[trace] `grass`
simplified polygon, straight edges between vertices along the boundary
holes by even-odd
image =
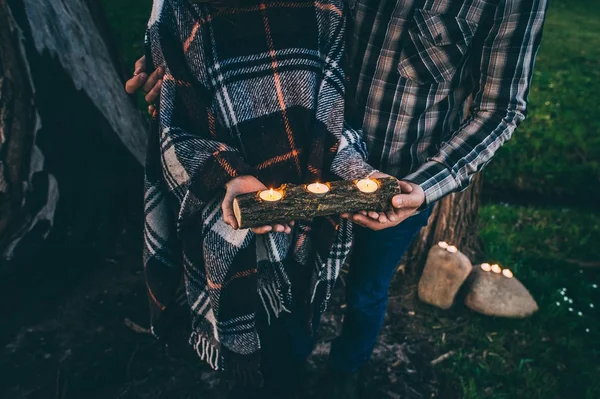
[[[486,245],[485,259],[510,267],[531,291],[540,306],[540,312],[527,320],[503,320],[474,315],[460,335],[438,343],[440,351],[456,350],[458,354],[440,365],[439,378],[450,381],[454,391],[465,398],[600,398],[600,292],[600,275],[592,271],[582,271],[572,261],[599,262],[600,255],[600,212],[556,207],[550,208],[522,207],[491,204],[482,208],[480,216],[481,236]],[[569,1],[555,0],[551,3],[535,71],[527,120],[486,170],[486,189],[534,193],[548,197],[587,198],[587,203],[600,202],[600,101],[596,101],[600,86],[600,2],[580,0]],[[119,43],[125,65],[133,67],[134,61],[142,54],[144,29],[151,5],[151,0],[102,0]]]
[[[457,350],[457,356],[445,365],[441,375],[446,381],[454,381],[454,388],[466,398],[600,398],[600,364],[596,361],[600,355],[600,287],[600,277],[597,272],[583,271],[568,260],[592,261],[600,258],[600,215],[571,209],[517,207],[501,205],[489,205],[482,209],[480,217],[481,236],[486,244],[486,260],[511,268],[538,301],[541,310],[531,318],[523,320],[511,320],[474,316],[460,335],[440,345],[440,351]],[[467,341],[469,346],[456,347]]]
[[[527,119],[486,170],[486,187],[502,191],[524,190],[543,195],[573,197],[584,195],[589,198],[590,203],[600,203],[600,101],[595,100],[600,89],[600,2],[583,0],[567,1],[556,0],[551,3],[535,68],[528,115]]]

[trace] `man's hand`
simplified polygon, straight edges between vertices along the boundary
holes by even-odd
[[[404,181],[398,181],[402,193],[396,196],[392,200],[392,204],[394,209],[387,212],[364,211],[354,214],[341,214],[342,217],[348,219],[361,226],[374,230],[381,230],[398,225],[403,221],[414,214],[419,207],[425,202],[425,196],[421,187],[415,184]],[[378,172],[371,176],[377,178],[390,177],[389,175]]]
[[[222,208],[224,221],[234,229],[238,229],[239,227],[233,209],[233,201],[236,196],[247,193],[266,190],[266,186],[253,176],[240,176],[229,181],[226,185],[226,193],[222,204]],[[272,231],[279,232],[283,232],[287,234],[291,234],[291,228],[295,223],[292,221],[286,224],[277,224],[257,227],[250,229],[257,234],[264,234]]]
[[[161,67],[157,68],[150,76],[147,75],[146,66],[146,60],[144,55],[135,63],[134,76],[126,82],[126,86],[125,87],[128,94],[135,94],[141,87],[146,95],[145,100],[149,104],[148,111],[151,115],[155,109],[154,105],[157,101],[159,97],[162,85],[162,79],[164,75],[164,69]]]

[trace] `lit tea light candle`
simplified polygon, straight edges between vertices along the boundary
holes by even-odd
[[[491,271],[491,265],[488,263],[482,263],[480,267],[481,267],[482,270],[487,272]]]
[[[262,200],[272,202],[281,200],[283,195],[280,191],[275,190],[271,188],[270,190],[266,190],[259,193],[259,195]]]
[[[455,253],[459,250],[454,246],[448,246],[447,249],[448,252],[453,253]]]
[[[356,185],[359,190],[364,193],[372,193],[378,190],[378,184],[373,180],[366,178],[368,179],[364,179],[357,181]]]
[[[501,267],[497,264],[493,264],[491,267],[491,271],[498,274],[502,272],[502,271]]]
[[[310,184],[307,186],[307,190],[315,194],[324,194],[330,191],[330,190],[327,184],[321,184],[317,182],[315,183]]]
[[[502,269],[502,273],[505,277],[509,278],[512,278],[513,277],[513,273],[508,269],[504,269],[503,271]]]
[[[438,246],[444,249],[447,249],[449,245],[448,243],[444,241],[440,241],[438,244]]]

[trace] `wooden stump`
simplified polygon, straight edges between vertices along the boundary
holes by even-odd
[[[439,244],[434,246],[429,252],[423,272],[418,285],[418,295],[420,300],[424,302],[443,309],[447,309],[451,307],[460,288],[468,277],[472,270],[472,265],[469,259],[454,247],[449,247],[444,241]]]
[[[260,198],[259,193],[249,193],[238,196],[234,201],[234,212],[240,228],[247,228],[284,222],[309,219],[319,216],[324,216],[364,210],[385,211],[392,209],[392,198],[401,192],[396,178],[386,178],[376,179],[370,179],[377,183],[378,187],[376,191],[368,193],[360,191],[354,181],[339,181],[328,183],[329,191],[323,194],[315,194],[308,191],[306,185],[286,185],[274,191],[282,196],[281,200],[274,201],[264,201]]]
[[[465,305],[471,309],[477,312],[485,315],[512,318],[523,318],[529,316],[538,310],[538,306],[536,302],[529,292],[518,279],[505,277],[502,273],[498,273],[483,271],[478,264],[475,268],[468,281],[469,286],[468,293],[465,299]]]

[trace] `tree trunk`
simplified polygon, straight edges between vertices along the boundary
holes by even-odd
[[[475,175],[469,188],[463,192],[451,194],[438,202],[434,207],[427,226],[423,228],[403,260],[403,264],[413,276],[419,276],[430,248],[439,241],[444,241],[455,246],[463,253],[472,260],[480,254],[481,246],[477,228],[481,189],[483,180],[482,173]]]
[[[68,228],[87,234],[84,224],[93,224],[95,217],[90,217],[91,208],[105,208],[105,192],[91,193],[95,189],[111,189],[98,182],[99,174],[108,179],[107,171],[112,170],[115,183],[123,176],[140,175],[146,144],[145,121],[126,94],[103,34],[96,24],[104,19],[92,16],[86,0],[0,0],[0,258],[3,264],[21,254],[31,257],[54,229],[56,215],[62,213],[69,219]],[[58,210],[59,188],[63,208],[77,204],[77,215],[74,209]]]

